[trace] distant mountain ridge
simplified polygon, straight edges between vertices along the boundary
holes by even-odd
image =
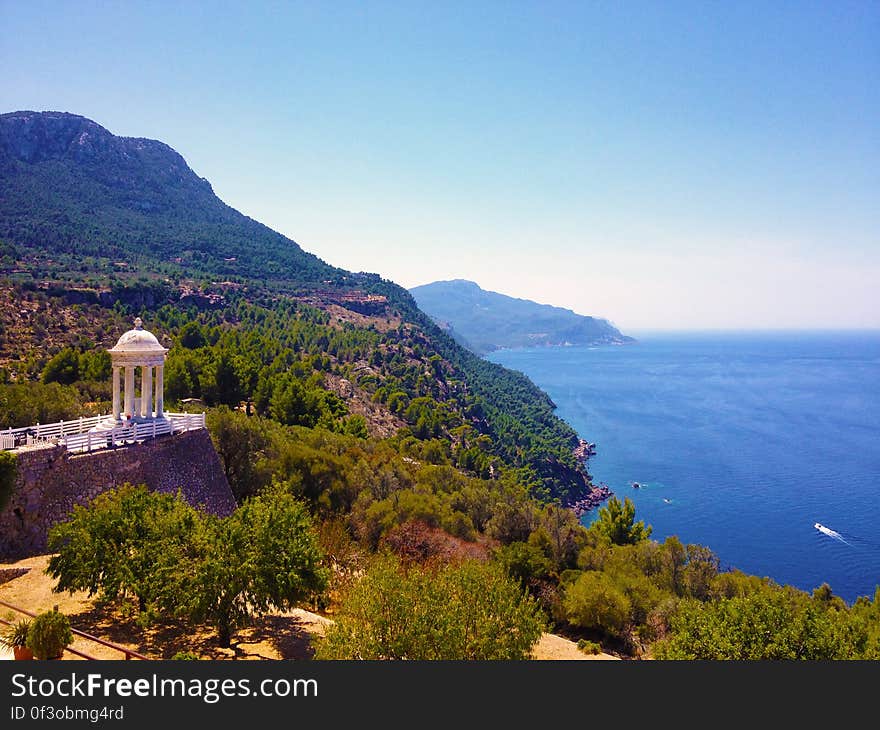
[[[464,346],[479,354],[484,354],[501,348],[562,345],[623,344],[635,341],[624,335],[606,320],[577,314],[570,310],[485,290],[473,281],[458,279],[447,281],[439,281],[409,289],[419,307],[433,318]]]

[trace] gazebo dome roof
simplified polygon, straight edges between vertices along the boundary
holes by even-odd
[[[162,346],[154,335],[143,328],[143,324],[141,318],[136,318],[134,329],[128,331],[122,334],[115,346],[108,351],[112,353],[153,354],[164,354],[168,350]]]

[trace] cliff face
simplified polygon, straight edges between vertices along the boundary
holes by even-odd
[[[84,505],[101,493],[124,483],[145,484],[154,491],[176,493],[179,489],[188,503],[223,517],[235,510],[235,502],[207,430],[202,429],[146,441],[141,444],[83,454],[71,454],[62,446],[19,451],[17,459],[17,478],[11,495],[0,514],[0,558],[16,559],[46,552],[47,534],[51,526],[66,519],[76,504]]]

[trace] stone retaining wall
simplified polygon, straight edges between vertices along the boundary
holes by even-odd
[[[223,517],[235,510],[235,502],[207,429],[192,431],[160,437],[135,444],[89,453],[69,453],[63,445],[18,451],[16,483],[7,503],[0,513],[0,558],[17,559],[46,552],[47,532],[52,525],[67,518],[74,505],[87,503],[100,493],[124,483],[145,484],[152,490],[175,493],[179,489],[188,503]]]
[[[28,567],[18,567],[16,568],[0,568],[0,585],[26,574],[32,569]]]

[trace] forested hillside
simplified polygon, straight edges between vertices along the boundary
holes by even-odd
[[[58,380],[59,365],[110,346],[137,314],[171,347],[166,380],[169,399],[201,398],[206,405],[251,403],[255,412],[289,423],[392,435],[400,430],[420,442],[433,442],[455,466],[486,477],[510,470],[541,499],[581,500],[590,491],[588,475],[572,455],[578,436],[554,414],[552,401],[524,376],[484,361],[459,346],[418,309],[408,292],[376,274],[344,272],[303,251],[296,243],[233,210],[214,195],[209,183],[195,174],[176,151],[157,141],[117,137],[89,119],[66,113],[14,112],[0,116],[0,265],[7,294],[0,308],[0,359],[7,381]],[[65,387],[80,381],[81,402],[102,406],[102,371],[66,368]],[[45,367],[51,358],[59,358],[46,374]],[[10,409],[5,421],[18,422]]]

